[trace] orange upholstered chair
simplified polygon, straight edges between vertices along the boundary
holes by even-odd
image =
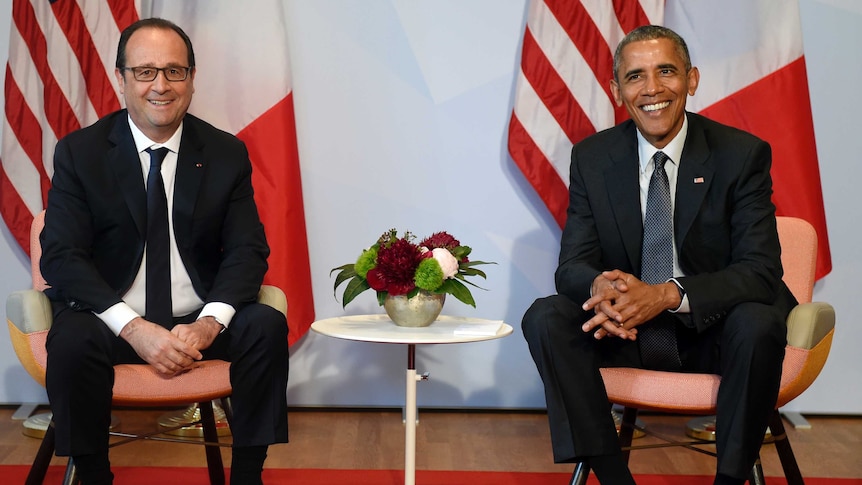
[[[820,302],[812,302],[817,244],[816,232],[809,223],[801,219],[789,217],[777,217],[778,230],[782,251],[783,279],[799,302],[787,318],[788,336],[778,400],[769,424],[784,472],[789,485],[802,484],[803,480],[785,432],[778,409],[798,396],[812,384],[824,366],[831,346],[836,316],[831,305]],[[708,415],[715,414],[720,376],[711,374],[693,374],[666,372],[627,368],[603,368],[601,372],[611,402],[624,406],[620,438],[626,457],[632,448],[631,441],[638,410],[644,410]],[[590,469],[581,465],[573,477],[572,484],[585,484]],[[751,483],[763,483],[762,469],[758,463],[752,472]],[[685,447],[708,442],[701,440],[684,443]]]
[[[190,371],[170,379],[161,378],[148,364],[123,364],[115,366],[115,383],[113,389],[113,404],[119,406],[148,406],[152,407],[177,406],[199,403],[210,480],[213,485],[223,485],[225,480],[212,401],[222,400],[226,415],[230,419],[229,397],[232,391],[229,379],[229,363],[221,360],[201,361]],[[44,386],[47,355],[45,344],[52,319],[51,305],[42,291],[48,287],[39,270],[41,251],[39,236],[44,225],[44,211],[36,216],[31,228],[31,270],[34,289],[15,292],[8,296],[6,308],[8,325],[13,346],[23,366],[34,379]],[[25,484],[41,484],[54,452],[53,426],[49,426]],[[271,286],[262,286],[258,300],[286,314],[287,303],[282,290]],[[74,465],[70,459],[64,483],[76,483]],[[168,441],[184,441],[173,439]]]

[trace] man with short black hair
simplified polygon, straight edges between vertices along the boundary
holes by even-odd
[[[644,25],[628,34],[616,49],[611,90],[617,105],[624,105],[632,119],[580,141],[571,151],[570,200],[555,279],[558,294],[537,300],[523,316],[523,331],[544,384],[555,462],[586,462],[603,484],[634,484],[622,455],[599,367],[622,366],[672,371],[717,373],[722,376],[717,405],[717,484],[744,483],[757,459],[769,416],[776,402],[786,341],[786,316],[797,302],[784,284],[770,178],[771,152],[768,144],[749,134],[685,111],[687,97],[696,92],[700,77],[682,38],[668,28]]]

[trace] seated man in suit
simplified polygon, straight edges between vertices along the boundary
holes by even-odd
[[[523,317],[523,332],[544,384],[555,462],[586,462],[603,484],[634,484],[621,453],[599,367],[624,366],[674,371],[719,373],[722,377],[717,406],[717,483],[743,483],[754,465],[778,391],[786,336],[785,318],[797,302],[783,283],[770,173],[771,151],[768,144],[751,135],[685,111],[686,100],[698,87],[699,73],[690,60],[686,44],[675,32],[660,26],[643,26],[629,33],[616,48],[611,90],[617,104],[626,106],[631,119],[579,142],[571,152],[570,199],[555,279],[558,295],[536,300]]]
[[[183,30],[169,21],[152,18],[135,22],[120,35],[115,73],[126,107],[62,139],[57,144],[42,243],[41,270],[51,288],[46,292],[53,303],[54,321],[47,338],[47,389],[56,429],[56,454],[72,456],[84,485],[109,484],[113,478],[108,459],[108,435],[114,363],[149,363],[167,379],[184,372],[201,359],[229,359],[234,409],[231,484],[259,484],[268,444],[288,442],[286,392],[288,373],[287,325],[283,314],[255,300],[266,270],[269,250],[253,197],[250,160],[243,142],[187,113],[194,92],[195,60],[191,42]]]

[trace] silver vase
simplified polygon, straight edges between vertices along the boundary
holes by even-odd
[[[421,289],[418,294],[412,298],[408,298],[404,295],[395,296],[387,295],[384,301],[384,308],[387,314],[396,325],[406,327],[426,327],[436,320],[442,309],[445,299],[446,294],[435,294]]]

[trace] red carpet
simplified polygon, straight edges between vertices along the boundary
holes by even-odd
[[[313,469],[268,469],[263,472],[265,485],[403,485],[403,470],[335,470]],[[569,478],[569,474],[549,473],[435,471],[419,470],[416,476],[416,485],[564,485]],[[168,467],[115,467],[115,485],[210,485],[205,468]],[[712,477],[677,475],[636,475],[637,485],[712,485]],[[3,485],[23,484],[30,466],[0,466],[0,481]],[[806,478],[806,485],[862,485],[862,479]],[[51,466],[45,480],[45,485],[62,484],[65,467]],[[769,485],[786,485],[784,478],[767,477]],[[597,483],[591,475],[589,485]]]

